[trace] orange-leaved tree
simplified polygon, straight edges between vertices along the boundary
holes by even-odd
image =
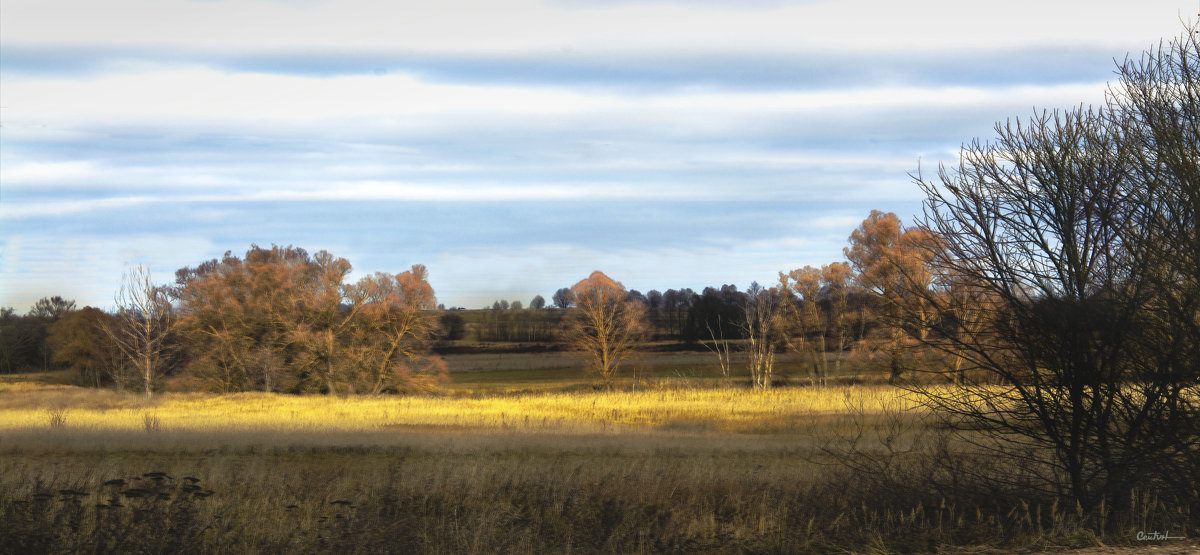
[[[854,276],[848,263],[836,262],[817,268],[808,266],[785,273],[780,272],[778,288],[788,301],[782,304],[783,331],[782,338],[790,350],[801,355],[808,354],[812,362],[810,380],[812,384],[825,384],[830,373],[828,350],[832,352],[836,371],[840,372],[842,360],[852,338],[851,317],[847,306]]]
[[[349,261],[322,251],[311,256],[301,248],[273,246],[269,249],[252,246],[243,260],[226,253],[225,258],[178,271],[176,291],[184,316],[195,375],[204,380],[209,388],[217,391],[272,390],[291,392],[317,392],[378,393],[423,387],[444,373],[444,366],[428,352],[428,341],[435,331],[434,297],[423,266],[395,275],[381,274],[366,277],[357,284],[344,283],[351,269]]]
[[[410,270],[397,274],[378,273],[362,278],[353,288],[351,304],[361,306],[354,323],[354,335],[345,352],[353,367],[354,383],[359,384],[360,392],[375,394],[384,392],[423,389],[446,378],[447,370],[443,360],[429,353],[428,343],[438,332],[438,321],[432,310],[437,305],[433,290],[427,281],[427,271],[424,265],[413,265]]]
[[[927,294],[933,278],[929,268],[931,255],[926,247],[930,240],[928,231],[921,228],[905,228],[896,214],[873,211],[850,236],[850,245],[844,249],[844,254],[857,272],[856,280],[861,287],[877,295],[882,305],[882,318],[887,330],[884,348],[890,358],[891,380],[897,380],[901,374],[900,353],[906,331],[923,340],[935,315]],[[907,329],[903,323],[913,323]]]
[[[606,383],[611,382],[622,362],[632,354],[635,345],[643,338],[646,328],[645,304],[627,300],[626,288],[600,271],[595,271],[588,277],[575,284],[570,290],[574,303],[566,319],[568,342],[589,361],[591,370],[601,376]]]

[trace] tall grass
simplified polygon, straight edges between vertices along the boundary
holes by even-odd
[[[783,389],[770,391],[683,389],[619,392],[588,391],[483,397],[341,398],[253,394],[226,396],[167,394],[150,401],[138,396],[22,385],[0,387],[0,530],[0,552],[456,553],[493,551],[522,553],[777,552],[933,552],[949,545],[991,545],[1009,549],[1128,541],[1137,530],[1167,529],[1185,536],[1196,517],[1148,492],[1136,492],[1136,514],[1117,529],[1101,527],[1111,520],[1018,492],[998,491],[982,496],[966,482],[946,489],[940,457],[956,456],[925,421],[921,407],[900,391],[884,388]],[[64,426],[50,428],[45,407],[67,410]]]
[[[149,401],[139,397],[106,397],[101,400],[71,403],[70,428],[95,432],[161,429],[201,432],[269,431],[326,433],[385,431],[407,428],[435,428],[522,432],[587,433],[689,430],[746,433],[780,432],[805,429],[815,417],[840,414],[849,403],[871,412],[918,409],[919,404],[903,391],[884,387],[842,387],[825,389],[790,388],[761,391],[729,388],[556,392],[480,397],[335,397],[245,393],[229,395],[163,394]],[[47,405],[68,403],[81,393],[73,387],[47,389],[0,385],[0,397],[21,396],[21,401],[0,404],[0,432],[45,428]]]

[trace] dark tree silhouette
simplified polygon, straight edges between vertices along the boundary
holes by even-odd
[[[1200,388],[1196,353],[1200,351],[1200,299],[1196,213],[1200,205],[1198,130],[1200,49],[1190,29],[1184,36],[1123,66],[1107,108],[1036,114],[1028,120],[997,125],[995,143],[973,142],[963,148],[957,168],[940,167],[936,180],[914,177],[928,197],[922,225],[932,233],[925,247],[937,270],[933,288],[914,287],[939,314],[954,313],[954,319],[927,320],[926,344],[963,358],[964,364],[1004,383],[1000,388],[969,380],[953,391],[918,388],[950,424],[988,433],[983,445],[1024,473],[1030,484],[1070,499],[1085,507],[1127,507],[1132,489],[1168,491],[1195,499],[1193,479],[1200,468]],[[969,311],[953,303],[964,296],[977,300]]]

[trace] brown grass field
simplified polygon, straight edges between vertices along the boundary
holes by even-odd
[[[0,553],[479,553],[646,553],[657,552],[780,553],[1005,552],[1137,544],[1136,531],[1167,529],[1181,508],[1165,506],[1150,495],[1138,497],[1141,518],[1114,529],[1073,508],[1001,496],[972,496],[923,486],[947,443],[916,400],[887,386],[781,387],[765,392],[718,384],[709,371],[647,372],[610,389],[590,388],[587,376],[553,367],[511,368],[506,361],[495,368],[453,373],[455,382],[438,394],[404,397],[304,397],[258,393],[220,396],[169,392],[153,397],[56,385],[56,375],[8,377],[0,388]]]

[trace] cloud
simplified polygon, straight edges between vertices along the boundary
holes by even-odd
[[[304,48],[327,50],[354,48],[447,53],[487,51],[514,52],[561,50],[625,52],[655,50],[705,50],[786,51],[823,49],[827,52],[886,52],[900,47],[930,51],[965,47],[1001,47],[1037,43],[1043,46],[1074,43],[1135,48],[1175,30],[1179,2],[1163,0],[1140,2],[1136,7],[1117,0],[1095,1],[1082,11],[1078,4],[1015,0],[1000,5],[938,0],[906,2],[753,2],[732,10],[733,2],[543,2],[532,0],[446,0],[438,3],[360,0],[297,2],[246,1],[232,2],[203,2],[112,0],[101,3],[77,0],[7,0],[0,21],[0,34],[7,42],[65,44],[119,43],[134,47],[204,47],[238,51]],[[1085,17],[1088,23],[1064,27],[1064,22],[1081,22]]]
[[[0,168],[0,181],[7,183],[36,184],[50,184],[75,181],[93,176],[97,172],[92,161],[60,161],[47,163],[37,162],[30,162],[13,165],[7,164]]]
[[[767,51],[739,52],[714,47],[692,51],[648,51],[624,53],[596,53],[549,51],[506,53],[483,51],[457,54],[390,50],[244,50],[160,48],[142,49],[101,44],[70,46],[21,43],[7,44],[0,54],[5,73],[16,76],[68,76],[91,79],[108,74],[145,72],[186,66],[221,72],[320,78],[401,74],[436,83],[479,85],[563,86],[638,92],[691,88],[750,90],[817,90],[869,85],[926,85],[953,84],[983,86],[1092,81],[1113,71],[1112,48],[1073,45],[1055,48],[1009,47],[985,50],[917,51],[896,49],[860,53],[831,51],[827,48],[792,52]]]
[[[929,0],[915,3],[654,1],[508,1],[388,2],[383,0],[190,2],[174,0],[5,0],[0,6],[0,181],[4,182],[0,207],[0,304],[35,294],[90,294],[81,303],[106,302],[124,262],[145,258],[167,271],[254,244],[295,244],[348,257],[362,271],[398,271],[417,261],[429,264],[442,300],[461,305],[508,290],[546,295],[600,268],[638,289],[772,281],[776,271],[835,260],[848,232],[874,207],[908,215],[919,209],[920,196],[905,174],[918,162],[955,161],[959,143],[990,134],[994,122],[1040,109],[1101,102],[1114,58],[1176,31],[1175,4],[1100,2],[1088,10],[1113,14],[1063,32],[1063,21],[1078,21],[1078,6],[1021,0],[1000,6]]]
[[[1103,79],[1084,83],[990,87],[966,86],[864,86],[820,91],[716,91],[697,89],[630,95],[553,86],[464,85],[428,82],[409,75],[309,77],[221,72],[205,68],[176,69],[92,77],[88,78],[30,76],[4,82],[5,125],[41,125],[84,127],[90,124],[182,124],[241,127],[247,122],[326,126],[334,135],[344,126],[364,126],[408,130],[450,125],[460,127],[524,121],[533,126],[595,124],[617,117],[627,121],[638,120],[685,129],[688,122],[701,115],[699,127],[711,127],[732,118],[840,110],[867,111],[948,108],[1086,98],[1102,98]]]

